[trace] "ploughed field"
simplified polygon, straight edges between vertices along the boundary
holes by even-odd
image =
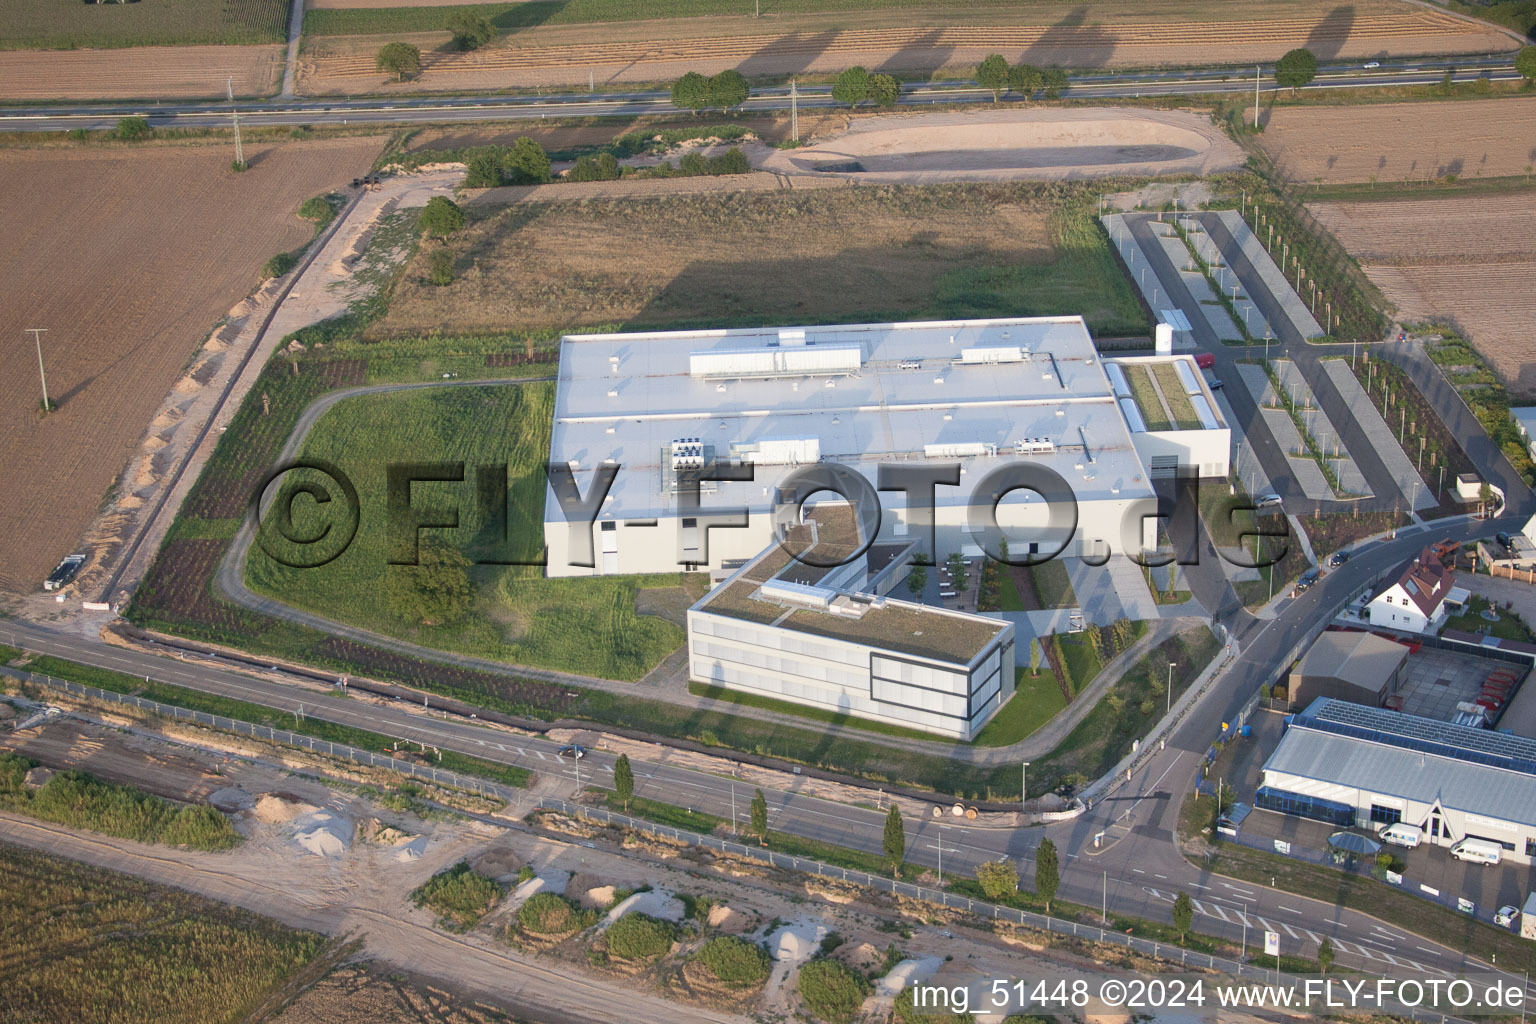
[[[165,396],[216,321],[254,288],[261,265],[274,253],[295,248],[311,237],[312,225],[294,216],[301,201],[341,184],[368,167],[379,146],[377,139],[349,139],[246,146],[251,169],[240,175],[230,171],[231,151],[226,145],[0,151],[0,175],[12,200],[0,212],[0,227],[11,243],[0,257],[0,363],[11,369],[0,380],[0,447],[7,453],[6,486],[0,496],[0,591],[34,591],[61,557],[78,547],[113,480],[125,466]],[[42,341],[50,395],[59,408],[43,417],[34,343],[26,328],[47,328]]]
[[[1009,60],[1076,68],[1271,61],[1293,47],[1307,45],[1324,59],[1427,53],[1483,53],[1514,48],[1513,40],[1499,31],[1399,0],[1368,0],[1347,6],[1313,0],[1246,6],[1187,0],[1112,0],[1104,4],[1023,8],[1000,4],[928,3],[873,4],[865,0],[809,0],[764,6],[765,17],[738,16],[724,4],[687,0],[626,4],[611,0],[474,5],[503,31],[497,42],[468,54],[440,46],[448,39],[444,6],[357,5],[348,0],[328,0],[306,14],[302,91],[319,94],[388,88],[403,91],[567,85],[601,82],[670,80],[688,69],[710,73],[734,67],[751,76],[834,73],[854,64],[894,72],[969,68],[990,52],[1002,52]],[[414,82],[390,86],[372,63],[382,35],[406,36],[422,45],[424,74]]]
[[[1536,339],[1530,327],[1536,320],[1536,294],[1530,287],[1536,273],[1536,190],[1521,190],[1506,194],[1448,198],[1311,204],[1310,209],[1345,246],[1392,303],[1403,321],[1447,320],[1461,330],[1512,389],[1522,392],[1536,391]]]
[[[1521,128],[1536,122],[1536,97],[1522,96],[1508,98],[1449,102],[1437,101],[1337,107],[1309,106],[1275,108],[1258,140],[1281,172],[1293,181],[1322,183],[1423,181],[1453,175],[1461,179],[1528,175],[1536,161],[1536,134]]]

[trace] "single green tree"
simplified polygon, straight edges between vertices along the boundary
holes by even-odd
[[[978,866],[977,877],[983,891],[989,900],[996,902],[1008,899],[1017,894],[1019,883],[1018,869],[1014,861],[986,861]]]
[[[906,584],[909,591],[914,597],[922,592],[927,584],[927,575],[925,567],[921,563],[913,566],[908,575]]]
[[[622,802],[626,813],[630,802],[634,795],[635,783],[633,771],[627,754],[620,754],[614,764],[613,773],[615,793]]]
[[[1172,915],[1174,929],[1178,932],[1182,943],[1192,927],[1194,910],[1193,903],[1187,892],[1180,891],[1173,904]]]
[[[891,74],[878,73],[870,76],[870,97],[877,106],[884,108],[890,108],[896,106],[899,100],[901,92],[901,82]]]
[[[707,175],[709,171],[708,161],[703,154],[697,151],[690,151],[679,159],[678,170],[682,176],[696,176]]]
[[[750,808],[750,833],[757,838],[762,845],[766,845],[768,830],[768,812],[765,795],[761,789],[756,789]]]
[[[906,847],[904,823],[898,808],[893,801],[888,813],[883,832],[883,852],[887,861],[891,862],[893,875],[904,861]]]
[[[484,16],[477,11],[469,8],[459,8],[449,18],[447,27],[452,35],[452,41],[455,47],[463,51],[472,51],[485,45],[495,38],[496,30],[493,24]]]
[[[455,279],[454,258],[452,252],[446,248],[440,248],[432,251],[428,256],[426,282],[436,287],[442,287],[452,284]]]
[[[681,109],[687,109],[696,114],[709,105],[710,97],[710,80],[698,72],[688,72],[675,81],[671,88],[671,103]]]
[[[959,552],[952,552],[947,559],[947,566],[950,572],[953,587],[957,592],[964,591],[968,585],[968,572],[963,555]]]
[[[1291,89],[1293,94],[1299,89],[1309,84],[1315,79],[1318,67],[1317,57],[1307,48],[1297,48],[1289,51],[1276,62],[1275,73],[1277,84]]]
[[[1001,93],[1009,87],[1009,66],[1003,55],[994,53],[983,59],[975,70],[975,78],[978,83],[992,92],[996,104],[1000,99]]]
[[[1536,83],[1536,45],[1529,45],[1522,48],[1515,57],[1514,64],[1516,71],[1525,79],[1528,84]]]
[[[1033,676],[1038,676],[1042,660],[1042,650],[1040,641],[1038,637],[1031,637],[1029,660],[1029,667]]]
[[[851,110],[870,97],[870,75],[864,66],[854,66],[843,71],[835,81],[832,92],[833,97],[837,102],[847,104]]]
[[[1317,957],[1322,973],[1328,973],[1335,959],[1334,947],[1330,937],[1325,937],[1319,947]]]
[[[146,117],[136,116],[119,118],[113,134],[116,139],[127,141],[133,141],[147,138],[153,134],[153,130]]]
[[[444,196],[433,196],[428,201],[418,216],[418,228],[425,235],[443,240],[462,229],[465,224],[465,217],[461,208],[451,200]]]
[[[397,618],[410,624],[433,626],[455,621],[468,612],[472,598],[472,589],[468,573],[471,563],[461,552],[440,541],[429,541],[421,544],[416,565],[391,565],[387,567],[383,589],[387,605]]]
[[[540,184],[550,180],[551,161],[543,147],[533,139],[525,136],[516,140],[503,165],[504,176],[516,184]]]
[[[1035,855],[1035,892],[1044,902],[1049,915],[1051,903],[1059,887],[1059,857],[1054,843],[1049,837],[1041,840]]]
[[[1008,79],[1010,88],[1027,101],[1032,98],[1034,94],[1043,88],[1044,78],[1043,72],[1037,67],[1026,63],[1021,63],[1009,69]]]
[[[1044,97],[1048,99],[1057,99],[1068,84],[1068,74],[1060,68],[1049,68],[1042,71],[1042,85]]]
[[[750,88],[746,78],[739,72],[733,69],[728,69],[708,79],[707,95],[709,106],[719,108],[723,111],[739,106],[750,97]]]
[[[393,76],[398,83],[419,75],[421,67],[421,52],[416,46],[402,42],[393,42],[384,45],[378,52],[376,58],[376,68]]]

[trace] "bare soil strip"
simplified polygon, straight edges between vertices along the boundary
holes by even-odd
[[[224,97],[230,75],[237,96],[265,96],[276,90],[283,69],[283,47],[275,44],[251,46],[184,46],[60,51],[18,50],[0,51],[0,100],[54,100]]]

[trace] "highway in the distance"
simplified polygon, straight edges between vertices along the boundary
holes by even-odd
[[[155,126],[188,128],[226,126],[237,108],[243,124],[257,126],[452,123],[602,116],[677,115],[666,91],[625,92],[575,92],[547,95],[419,96],[218,102],[148,102],[0,107],[0,131],[66,131],[81,128],[96,130],[112,128],[122,116],[143,115]],[[1075,99],[1144,97],[1220,93],[1254,94],[1254,67],[1237,67],[1091,73],[1074,76],[1062,96]],[[1473,57],[1382,61],[1380,67],[1367,69],[1359,62],[1323,64],[1311,88],[1363,88],[1437,84],[1449,69],[1457,82],[1486,77],[1494,81],[1518,80],[1510,54]],[[942,82],[907,85],[900,102],[905,107],[992,102],[992,93],[971,82]],[[757,89],[741,108],[746,113],[780,112],[791,106],[788,87]],[[807,109],[838,106],[826,85],[799,88],[799,105]],[[1260,85],[1263,95],[1276,92],[1272,67],[1265,67]]]

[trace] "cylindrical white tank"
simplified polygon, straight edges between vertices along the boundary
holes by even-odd
[[[1164,323],[1158,323],[1155,328],[1155,353],[1159,355],[1172,354],[1173,329],[1171,325]]]

